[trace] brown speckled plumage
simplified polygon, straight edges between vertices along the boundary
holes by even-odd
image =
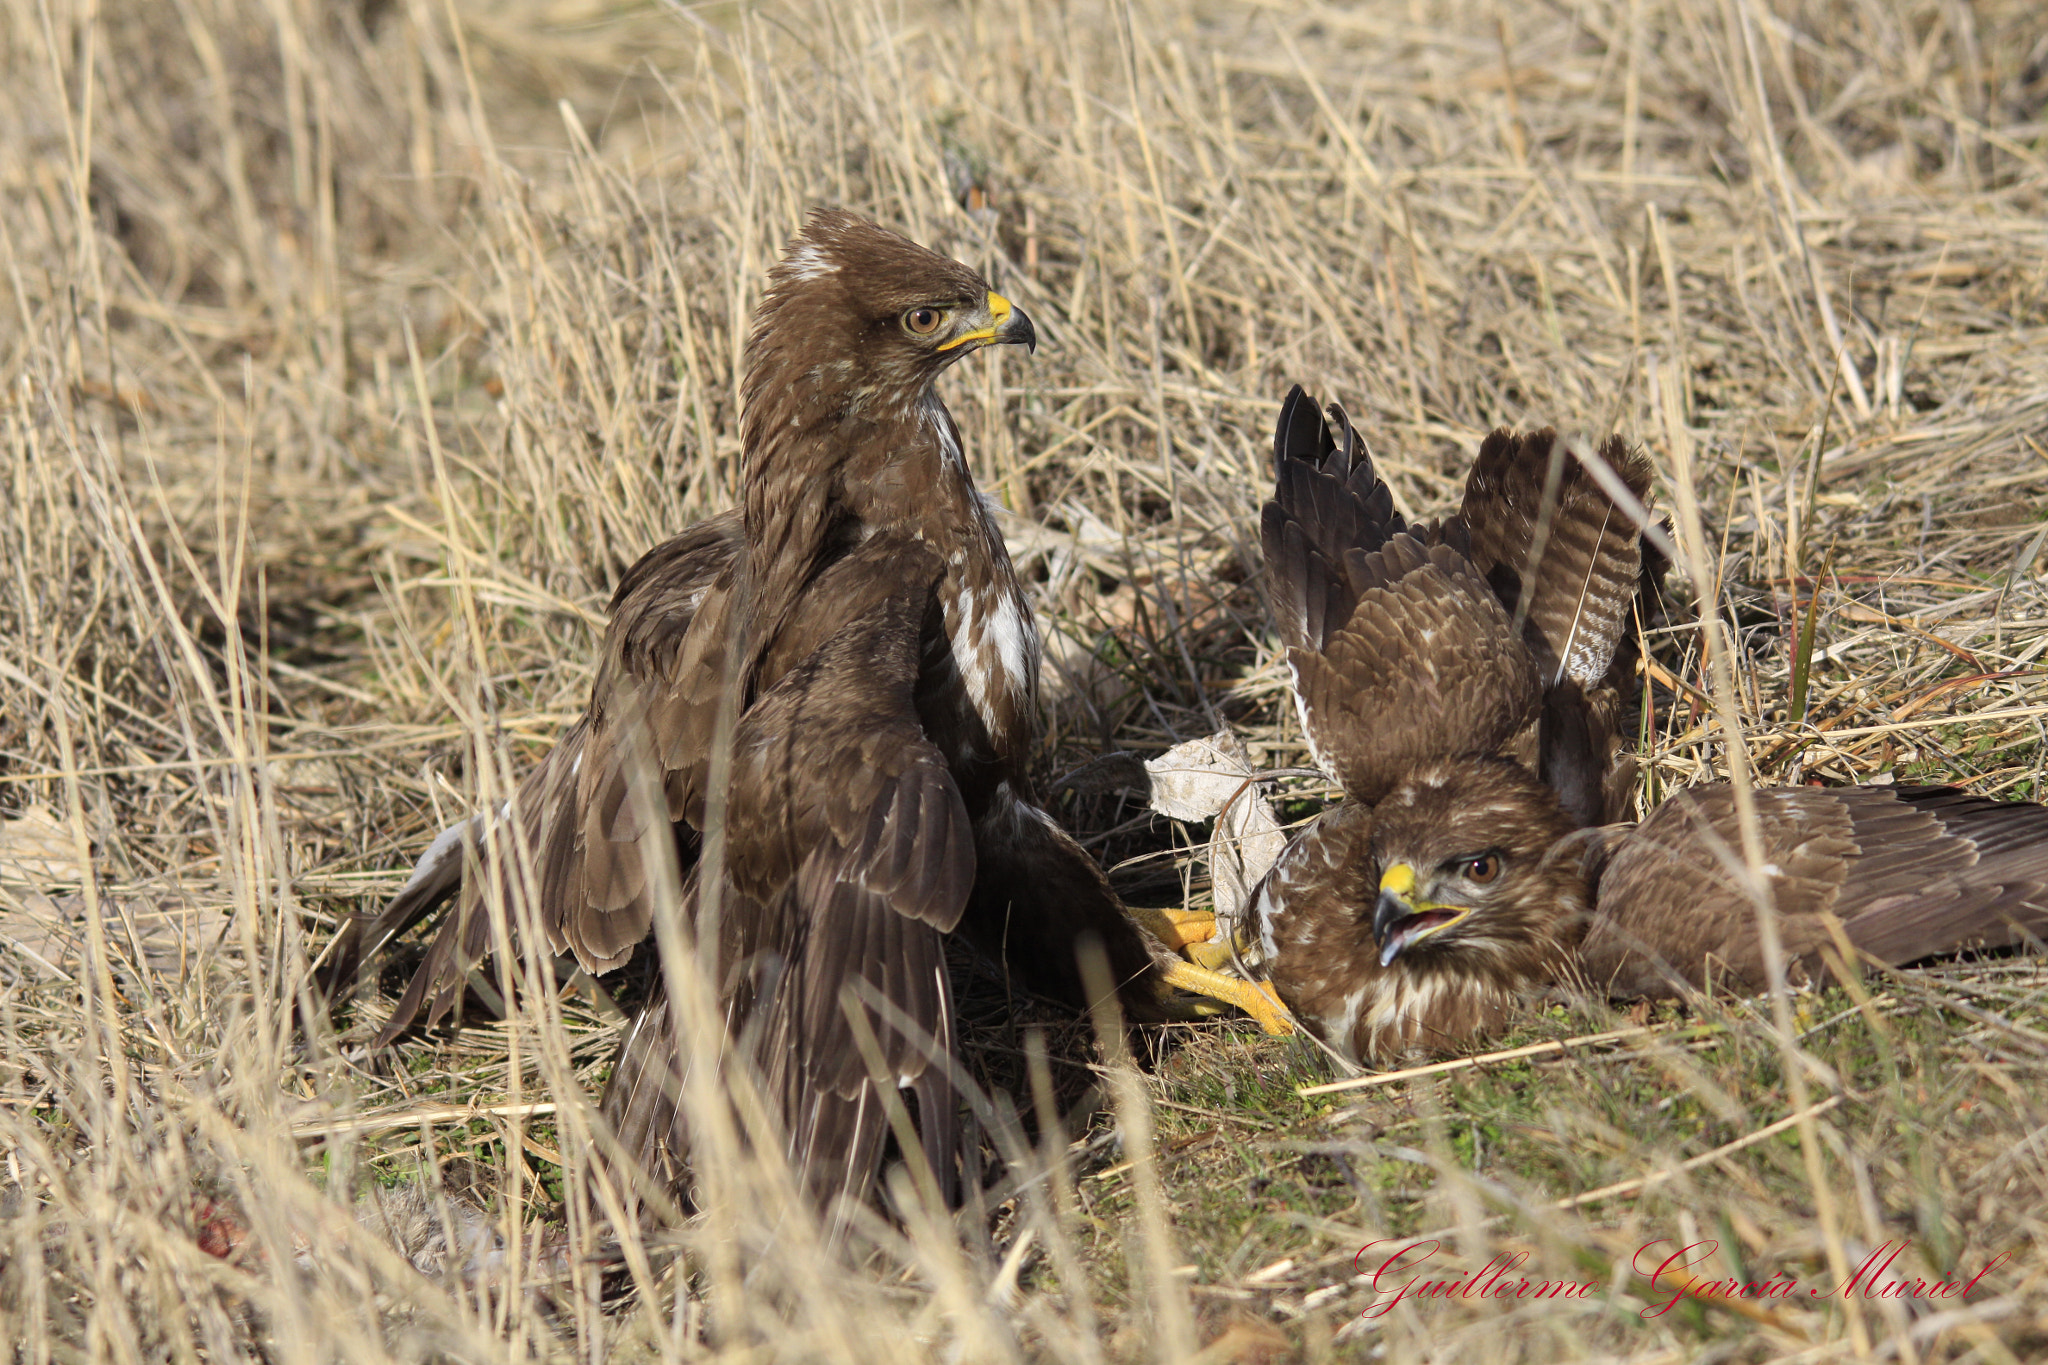
[[[1483,443],[1459,511],[1441,525],[1406,526],[1341,408],[1324,417],[1297,387],[1285,402],[1275,438],[1276,490],[1261,519],[1268,572],[1305,729],[1318,760],[1343,786],[1347,801],[1303,833],[1270,874],[1257,899],[1266,967],[1283,1001],[1346,1057],[1386,1059],[1436,1050],[1496,1026],[1520,993],[1560,968],[1586,907],[1558,870],[1535,860],[1512,865],[1483,908],[1382,964],[1373,918],[1383,872],[1406,863],[1424,880],[1453,877],[1459,861],[1524,844],[1541,851],[1614,804],[1628,768],[1617,761],[1616,695],[1633,681],[1620,639],[1642,573],[1637,531],[1548,430],[1520,437],[1497,431]],[[1648,493],[1648,464],[1612,440],[1599,453],[1639,500]]]
[[[1419,765],[1376,806],[1350,801],[1327,813],[1291,845],[1260,890],[1258,908],[1266,936],[1261,948],[1281,997],[1325,1042],[1349,1059],[1387,1062],[1439,1052],[1497,1029],[1522,995],[1563,968],[1585,906],[1579,868],[1511,858],[1502,885],[1479,912],[1383,966],[1374,931],[1374,908],[1382,871],[1398,861],[1447,880],[1459,860],[1506,849],[1549,849],[1573,827],[1538,782],[1515,762],[1498,758],[1432,761]],[[1425,880],[1423,894],[1438,891]]]

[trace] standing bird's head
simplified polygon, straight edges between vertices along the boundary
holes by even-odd
[[[1014,343],[1035,349],[1036,332],[1027,314],[993,290],[980,274],[859,216],[837,209],[816,209],[769,273],[768,288],[754,320],[745,363],[743,436],[750,450],[775,437],[833,422],[898,420],[916,411],[940,373],[963,356],[986,345]]]
[[[1574,825],[1551,791],[1519,765],[1504,759],[1462,759],[1421,765],[1374,809],[1372,852],[1379,879],[1360,915],[1369,913],[1381,968],[1470,970],[1494,975],[1536,975],[1577,941],[1587,910],[1586,876]]]

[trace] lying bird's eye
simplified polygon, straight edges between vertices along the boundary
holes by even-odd
[[[937,308],[928,306],[912,309],[904,315],[903,323],[907,330],[918,335],[928,335],[937,329],[943,317],[943,311]]]
[[[1499,877],[1503,868],[1503,861],[1497,854],[1486,854],[1469,860],[1463,865],[1462,874],[1466,879],[1476,884],[1485,885],[1495,882]]]

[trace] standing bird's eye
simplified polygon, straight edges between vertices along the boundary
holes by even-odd
[[[942,310],[934,307],[926,306],[910,310],[903,316],[903,324],[907,330],[916,335],[929,335],[939,327],[944,315]]]
[[[1503,869],[1503,861],[1499,855],[1490,853],[1467,860],[1462,866],[1461,873],[1468,881],[1480,885],[1487,885],[1497,881]]]

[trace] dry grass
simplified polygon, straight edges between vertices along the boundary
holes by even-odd
[[[395,1070],[297,1030],[307,964],[340,914],[390,892],[427,836],[514,778],[581,704],[607,587],[638,552],[731,495],[738,349],[765,264],[809,203],[852,204],[989,270],[1051,344],[964,367],[946,393],[1031,574],[1058,675],[1046,771],[1235,725],[1273,767],[1301,761],[1253,574],[1265,431],[1288,380],[1348,402],[1411,511],[1443,507],[1479,434],[1499,422],[1624,431],[1699,495],[1699,576],[1736,648],[1705,670],[1689,624],[1658,639],[1659,703],[1645,737],[1654,789],[1727,769],[1709,695],[1734,708],[1765,777],[1957,779],[1983,792],[2039,798],[2048,761],[2048,48],[2033,0],[1636,1],[1537,8],[1431,0],[1339,10],[1165,0],[1056,12],[1028,3],[629,8],[574,1],[10,0],[0,11],[0,423],[0,1314],[20,1361],[708,1356],[902,1360],[913,1356],[1220,1359],[2018,1360],[2048,1350],[2048,978],[2024,960],[1906,976],[1774,1014],[1750,1003],[1595,1044],[1303,1100],[1326,1070],[1308,1048],[1224,1026],[1152,1037],[1148,1071],[1113,1063],[1091,1091],[1081,1026],[981,1009],[973,1061],[1007,1088],[988,1117],[1022,1171],[952,1237],[932,1214],[864,1228],[865,1272],[832,1272],[771,1172],[711,1144],[728,1197],[685,1237],[686,1261],[629,1242],[638,1293],[600,1312],[580,1214],[533,1254],[547,1212],[586,1194],[592,1092],[616,1027],[577,997],[407,1049]],[[2003,1263],[1966,1302],[1687,1303],[1649,1319],[1630,1253],[1658,1237],[1722,1244],[1700,1278],[1782,1272],[1823,1287],[1888,1238],[1913,1241],[1892,1273]],[[417,1273],[340,1211],[355,1190],[451,1159],[519,1239],[487,1294]],[[1530,1276],[1594,1281],[1586,1301],[1386,1300],[1350,1268],[1363,1242],[1446,1229],[1442,1266],[1526,1250]],[[1136,894],[1175,895],[1188,837],[1079,797],[1068,806]],[[1630,1026],[1576,1004],[1531,1017],[1521,1044]],[[240,1208],[260,1249],[210,1256],[207,1205]],[[576,1283],[521,1308],[565,1245]],[[1010,1124],[1095,1093],[1066,1122]]]

